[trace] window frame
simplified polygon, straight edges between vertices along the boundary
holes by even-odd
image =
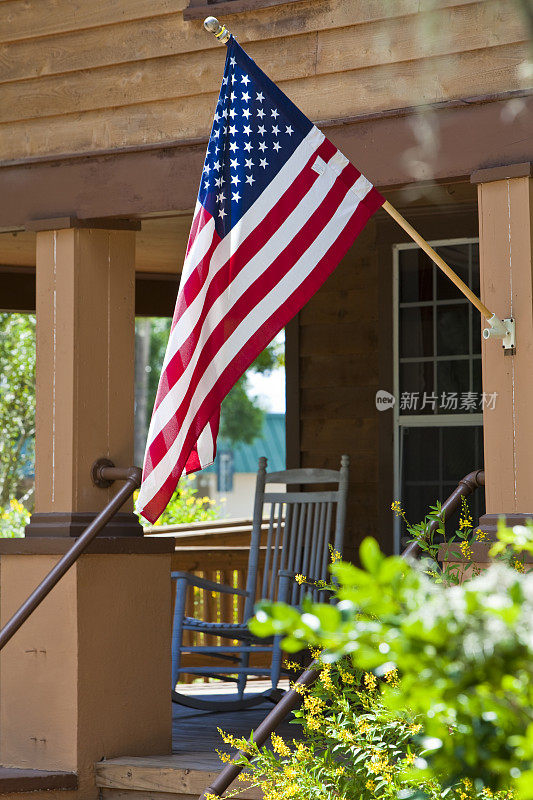
[[[443,414],[400,414],[399,407],[399,378],[400,372],[399,343],[400,301],[399,268],[400,251],[413,249],[420,249],[416,243],[409,242],[392,244],[393,264],[392,276],[393,332],[393,394],[396,399],[393,409],[393,481],[394,499],[400,499],[402,486],[401,438],[401,427],[438,427],[483,426],[483,413]],[[456,237],[429,241],[433,248],[439,247],[466,244],[479,244],[479,237]],[[401,550],[401,520],[395,516],[393,523],[393,546],[395,554],[399,554]],[[442,501],[447,498],[435,498]]]

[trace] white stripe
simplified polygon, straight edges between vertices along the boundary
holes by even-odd
[[[210,420],[198,438],[196,448],[200,464],[202,468],[210,463],[214,460],[214,445]]]
[[[193,419],[199,407],[226,367],[241,350],[250,337],[250,330],[257,331],[270,318],[277,308],[291,296],[309,275],[339,236],[356,210],[358,205],[352,192],[348,192],[336,212],[307,250],[287,274],[252,310],[223,345],[208,366],[197,387],[189,405],[188,411],[177,437],[159,463],[147,477],[139,495],[139,507],[146,505],[159,490],[167,478],[176,462]]]
[[[176,383],[161,401],[153,415],[155,436],[172,419],[184,393],[192,378],[192,374],[197,363],[204,345],[212,332],[242,295],[287,247],[312,214],[319,207],[338,178],[333,170],[320,175],[292,212],[283,222],[266,244],[245,265],[226,289],[222,292],[206,314],[193,351],[190,355],[186,367]]]
[[[200,263],[207,253],[212,241],[215,228],[215,220],[210,216],[208,220],[204,225],[201,230],[197,233],[189,251],[185,259],[180,281],[180,286],[184,286],[196,266]]]
[[[324,141],[325,136],[314,126],[281,169],[235,226],[219,244],[212,256],[208,275],[197,296],[174,326],[169,339],[167,349],[173,353],[180,349],[201,316],[206,294],[213,280],[218,272],[235,252],[240,244],[250,235],[292,184],[312,155]],[[187,259],[188,277],[193,268],[192,251],[191,247],[191,260]],[[198,264],[207,252],[207,247],[205,251],[201,250],[201,258],[194,257],[194,267]],[[183,277],[179,288],[185,285]],[[214,232],[214,220],[212,228]]]

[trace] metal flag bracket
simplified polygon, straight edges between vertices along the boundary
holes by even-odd
[[[495,314],[487,320],[490,326],[483,330],[483,337],[486,341],[490,338],[497,338],[502,339],[502,346],[506,355],[514,355],[516,351],[516,321],[512,318],[501,319]]]

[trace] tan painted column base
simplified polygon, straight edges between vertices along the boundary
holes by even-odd
[[[166,754],[171,752],[170,652],[171,609],[170,552],[173,542],[124,538],[120,540],[97,539],[3,650],[1,657],[0,763],[4,766],[44,770],[61,770],[79,774],[78,798],[98,798],[94,777],[94,763],[102,759],[126,755]],[[0,544],[1,623],[5,623],[69,545],[69,539],[4,540]],[[72,792],[57,792],[65,800]]]

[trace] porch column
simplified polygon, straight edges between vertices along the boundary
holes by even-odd
[[[514,317],[517,328],[517,347],[515,356],[505,352],[497,340],[483,341],[482,350],[483,389],[489,402],[483,413],[486,486],[486,515],[479,521],[482,529],[495,534],[499,517],[504,515],[511,526],[533,516],[533,308],[532,251],[533,214],[531,165],[526,163],[480,170],[472,175],[472,181],[478,184],[481,292],[485,304],[502,318]],[[490,408],[490,395],[494,395],[494,408]]]
[[[106,527],[2,651],[0,658],[0,764],[6,767],[77,774],[79,800],[97,800],[94,764],[103,758],[170,753],[171,747],[170,659],[170,554],[174,544],[144,535],[130,507]],[[108,220],[100,228],[57,227],[37,233],[37,400],[36,509],[23,539],[0,540],[0,606],[2,626],[71,545],[77,535],[118,490],[120,483],[103,490],[91,484],[90,467],[97,458],[107,457],[123,468],[133,464],[134,308],[135,230],[110,230]],[[71,793],[57,792],[58,800],[73,798]],[[53,800],[57,793],[48,791],[46,800]]]
[[[35,512],[26,532],[28,536],[77,536],[116,491],[116,487],[101,489],[93,485],[90,476],[91,465],[98,457],[107,457],[120,467],[133,465],[135,230],[82,229],[72,228],[37,231],[36,261],[37,364],[36,371],[36,471]],[[142,535],[142,530],[133,514],[131,501],[107,528],[106,535]]]

